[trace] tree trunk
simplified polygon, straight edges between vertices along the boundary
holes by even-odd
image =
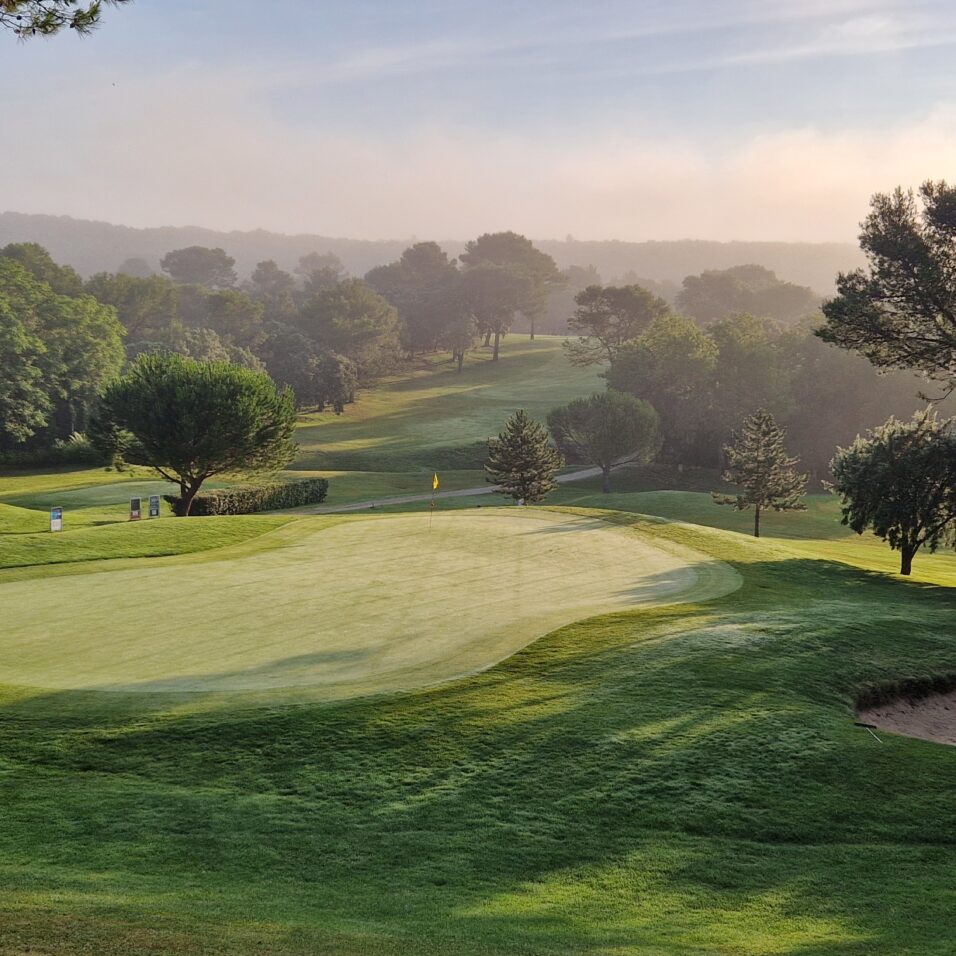
[[[189,517],[193,501],[201,486],[201,481],[193,485],[182,482],[180,485],[181,492],[178,504],[176,508],[176,515],[182,517]]]
[[[611,469],[611,465],[602,465],[602,492],[606,494],[611,492],[611,480],[610,482]]]
[[[910,546],[903,546],[901,553],[901,564],[900,575],[909,576],[912,570],[912,562],[918,547]]]
[[[499,350],[500,338],[501,332],[496,330],[494,336],[493,356],[492,360],[496,362],[499,360]]]
[[[534,316],[530,316],[530,339],[532,342],[535,338],[535,320]]]
[[[487,330],[485,333],[484,343],[483,343],[485,347],[489,346],[491,341],[491,330]]]
[[[460,349],[457,353],[457,369],[458,373],[461,373],[463,368],[464,350]]]
[[[759,538],[760,534],[760,506],[755,506],[754,531],[754,536]]]

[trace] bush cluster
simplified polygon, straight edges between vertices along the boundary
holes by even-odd
[[[277,482],[252,486],[241,486],[202,492],[193,499],[190,514],[194,516],[235,515],[254,513],[320,503],[325,499],[329,482],[323,478],[309,478],[288,482]],[[176,509],[179,501],[179,496],[168,495],[164,498]]]
[[[0,468],[19,469],[27,469],[75,465],[102,466],[108,464],[107,456],[91,444],[85,437],[75,436],[70,439],[57,441],[51,446],[12,450],[0,452]]]

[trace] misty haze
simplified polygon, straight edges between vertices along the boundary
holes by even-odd
[[[2,182],[0,202],[0,955],[551,956],[770,956],[951,956],[956,938],[953,793],[956,717],[956,8],[943,0],[615,0],[477,4],[371,0],[0,0]]]

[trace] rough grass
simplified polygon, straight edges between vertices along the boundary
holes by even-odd
[[[292,518],[278,515],[253,515],[230,518],[202,517],[186,519],[142,520],[138,522],[111,523],[101,527],[83,527],[58,533],[44,532],[0,535],[0,569],[38,567],[37,574],[46,573],[47,566],[77,563],[179,555],[226,547],[258,536],[286,524]],[[105,605],[99,609],[104,620],[111,617],[111,609]],[[47,599],[38,593],[34,599],[39,603],[46,603]],[[0,572],[0,585],[11,577]],[[165,594],[161,592],[152,599],[166,600]],[[62,612],[62,594],[56,599]],[[82,593],[77,597],[82,604]]]
[[[953,671],[955,592],[798,555],[788,545],[684,525],[639,522],[639,533],[728,559],[744,577],[742,590],[704,604],[619,613],[564,627],[484,674],[427,692],[333,705],[251,706],[198,696],[194,699],[6,690],[0,712],[4,825],[0,829],[0,952],[387,954],[823,954],[948,956],[956,930],[956,830],[953,750],[886,734],[882,745],[853,725],[852,704],[861,687]],[[634,515],[601,515],[628,527]]]

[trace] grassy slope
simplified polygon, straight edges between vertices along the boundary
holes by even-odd
[[[475,954],[549,953],[708,954],[950,954],[956,929],[953,750],[886,735],[882,744],[852,725],[851,701],[859,687],[887,680],[955,672],[956,561],[950,556],[919,557],[912,583],[870,571],[895,568],[895,557],[880,543],[846,536],[835,520],[834,502],[820,499],[808,515],[768,516],[761,542],[727,531],[648,523],[626,513],[645,510],[743,532],[751,520],[691,493],[661,494],[638,482],[608,499],[585,485],[560,490],[553,502],[621,509],[609,517],[653,538],[683,543],[731,561],[745,578],[742,590],[707,604],[617,614],[571,625],[543,639],[487,673],[427,692],[325,706],[255,707],[220,700],[0,690],[0,953],[186,953]],[[433,468],[467,488],[470,441],[493,431],[510,407],[477,368],[474,394],[429,394],[428,381],[394,386],[376,410],[374,395],[340,419],[307,430],[303,468],[382,469],[345,477],[344,496],[409,492]],[[66,488],[44,478],[45,487],[0,485],[0,501]],[[146,616],[179,597],[175,578],[142,606]],[[538,415],[565,396],[520,396]],[[156,559],[188,575],[194,556]],[[8,579],[38,574],[30,568],[1,572]],[[485,416],[483,389],[500,404]],[[449,619],[455,620],[457,594],[446,595]],[[2,508],[11,525],[30,519]],[[442,428],[425,429],[425,415],[435,415]],[[100,564],[47,568],[71,573]]]
[[[484,352],[470,358],[461,376],[450,365],[424,370],[362,394],[358,403],[340,417],[330,413],[315,416],[299,431],[300,454],[296,468],[422,473],[430,475],[432,470],[480,469],[485,457],[485,439],[499,432],[508,415],[520,407],[542,420],[554,406],[603,387],[597,370],[570,367],[557,337],[541,337],[533,343],[522,337],[509,337],[503,348],[501,361],[495,365]]]
[[[563,953],[948,954],[956,928],[952,750],[889,736],[881,744],[851,724],[854,690],[883,679],[956,670],[951,625],[955,592],[802,558],[782,546],[721,532],[639,522],[639,533],[690,545],[731,560],[744,576],[744,589],[708,604],[613,615],[565,627],[483,675],[429,692],[323,707],[220,709],[218,704],[73,694],[6,692],[0,725],[4,827],[0,829],[0,952],[24,938],[45,953],[166,953]]]

